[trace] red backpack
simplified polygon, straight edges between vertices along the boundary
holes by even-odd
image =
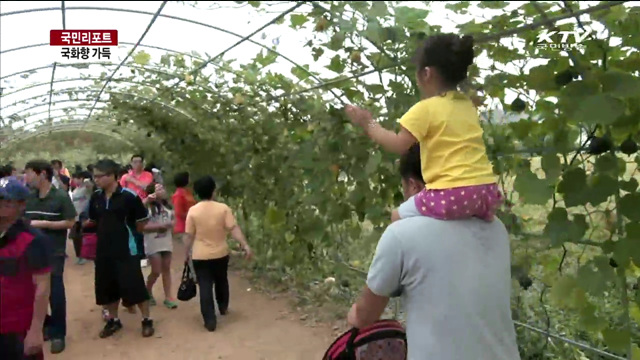
[[[407,354],[407,350],[406,333],[403,326],[398,322],[394,320],[381,320],[368,327],[361,329],[352,329],[342,334],[333,342],[324,355],[323,360],[406,360]]]

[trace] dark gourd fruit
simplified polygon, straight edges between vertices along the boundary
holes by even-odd
[[[510,109],[514,112],[520,112],[524,111],[526,107],[526,103],[521,99],[520,98],[516,98],[511,104]]]
[[[532,286],[533,283],[531,278],[527,275],[523,275],[525,276],[520,276],[518,280],[520,285],[523,290],[528,290],[528,288]]]
[[[599,155],[611,150],[613,145],[613,143],[609,137],[605,136],[606,137],[593,137],[590,142],[588,149],[588,153],[592,155]]]
[[[556,85],[560,87],[564,86],[572,82],[574,78],[574,73],[572,70],[568,69],[563,71],[556,74],[554,80]]]
[[[625,141],[621,143],[620,147],[620,151],[625,154],[627,155],[631,155],[635,154],[638,150],[638,144],[630,137],[625,140]]]
[[[617,262],[612,258],[610,258],[609,263],[609,265],[613,268],[617,268],[618,266]]]

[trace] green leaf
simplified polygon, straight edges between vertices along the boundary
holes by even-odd
[[[587,201],[585,194],[585,190],[587,190],[587,177],[584,169],[576,167],[566,171],[558,185],[557,190],[558,193],[563,195],[565,206],[570,207],[586,205]]]
[[[619,201],[618,206],[620,214],[626,217],[632,221],[640,221],[640,193],[637,192],[624,195]]]
[[[560,177],[562,169],[560,159],[556,153],[552,153],[550,154],[546,154],[542,156],[541,163],[542,168],[545,172],[545,179],[551,182],[554,182]]]
[[[478,8],[485,9],[483,8],[490,9],[503,9],[509,4],[505,1],[484,1],[479,3],[478,4]]]
[[[585,200],[593,206],[596,206],[607,201],[612,196],[616,194],[619,190],[617,177],[613,177],[609,175],[595,174],[588,179],[588,187],[583,194]]]
[[[582,239],[588,228],[585,216],[583,215],[575,215],[573,221],[569,220],[567,210],[564,208],[554,208],[547,217],[547,223],[544,229],[544,234],[549,237],[552,246],[559,246],[566,242],[578,241]]]
[[[590,262],[580,267],[577,272],[577,280],[579,285],[590,294],[594,296],[602,296],[608,288],[608,282],[615,280],[615,274],[612,267],[609,264],[609,258],[605,256],[600,256],[595,258]]]
[[[629,179],[631,180],[625,181],[621,181],[620,184],[620,189],[624,191],[630,192],[634,192],[638,189],[639,185],[638,180],[633,177]]]
[[[324,49],[320,47],[316,47],[312,49],[314,61],[318,61],[318,60],[324,53]]]
[[[629,347],[631,339],[629,331],[626,329],[613,329],[609,328],[602,331],[602,335],[605,343],[610,349],[614,351],[623,353],[627,351]]]
[[[579,311],[579,322],[580,326],[591,332],[599,332],[607,328],[608,324],[606,317],[602,316],[598,316],[597,307],[590,303],[586,303]]]
[[[382,159],[382,154],[378,151],[376,151],[372,154],[371,154],[366,164],[365,169],[365,173],[368,175],[375,173],[378,168],[380,164]]]
[[[618,158],[611,153],[607,153],[600,156],[596,159],[595,166],[595,170],[599,173],[612,175],[617,177],[618,173]]]
[[[373,94],[374,95],[380,95],[385,93],[385,90],[384,86],[377,84],[366,84],[365,86],[369,92]]]
[[[607,94],[598,94],[586,98],[578,106],[573,115],[574,120],[580,123],[587,124],[594,124],[609,125],[616,121],[620,116],[624,114],[626,107],[624,102]]]
[[[459,12],[463,10],[465,10],[469,7],[470,3],[469,1],[457,1],[455,2],[449,2],[445,3],[445,8],[452,11]]]
[[[423,30],[425,24],[425,20],[429,13],[427,10],[418,9],[410,7],[401,6],[394,8],[395,14],[395,18],[398,25],[406,28],[412,30]]]
[[[141,50],[133,56],[133,58],[134,62],[143,66],[148,64],[151,58],[151,55],[142,50]]]
[[[550,200],[553,193],[553,188],[548,180],[544,179],[539,179],[529,168],[523,169],[518,174],[514,182],[514,190],[518,192],[520,198],[528,203],[538,205],[545,205]]]
[[[373,0],[371,9],[369,11],[369,15],[370,15],[377,18],[381,18],[386,16],[389,14],[387,6],[384,1],[374,1]]]
[[[266,67],[270,65],[275,63],[277,60],[278,54],[272,51],[263,51],[265,52],[261,52],[256,56],[255,61],[257,63],[263,67]]]
[[[554,75],[547,65],[543,65],[541,66],[534,67],[529,70],[528,78],[527,76],[526,80],[529,87],[534,90],[542,91],[546,91],[555,89],[556,87]]]
[[[331,37],[330,41],[327,46],[330,50],[337,51],[341,50],[344,46],[345,37],[345,33],[337,32]]]
[[[298,14],[294,14],[290,16],[291,23],[291,27],[295,29],[297,29],[303,26],[309,19],[306,15]]]
[[[339,55],[335,55],[331,60],[329,66],[327,66],[327,69],[340,74],[343,73],[344,69],[345,69],[345,65],[340,56]]]
[[[601,76],[600,80],[603,86],[603,92],[613,96],[626,97],[633,97],[640,96],[640,78],[628,73],[619,71],[608,71]]]
[[[308,70],[309,66],[310,65],[304,65],[302,68],[297,66],[292,67],[291,72],[296,77],[301,80],[304,80],[310,77],[310,74]],[[307,71],[304,70],[306,69]]]
[[[278,225],[283,224],[286,220],[285,214],[283,211],[279,210],[272,206],[267,209],[265,216],[265,219],[268,224],[273,225]]]
[[[576,289],[578,286],[577,282],[575,278],[570,276],[564,276],[557,280],[553,285],[550,293],[550,297],[556,304],[565,306],[570,305],[570,301],[571,301]]]

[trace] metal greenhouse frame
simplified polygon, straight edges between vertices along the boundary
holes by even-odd
[[[11,104],[2,104],[2,108],[31,100],[48,97],[48,101],[14,112],[7,118],[18,117],[25,121],[25,125],[15,127],[0,120],[0,145],[24,141],[43,134],[70,131],[86,131],[113,137],[123,141],[129,141],[114,131],[115,120],[94,114],[98,104],[109,102],[101,98],[105,94],[113,94],[129,96],[160,105],[168,111],[177,114],[190,121],[197,121],[194,117],[186,112],[158,99],[161,94],[151,97],[108,89],[110,83],[124,83],[148,86],[153,85],[147,82],[116,78],[117,73],[122,67],[158,73],[173,77],[176,81],[170,86],[169,90],[179,86],[185,79],[148,65],[126,63],[137,48],[148,48],[190,57],[202,62],[199,67],[192,71],[192,74],[210,65],[241,44],[248,42],[276,55],[305,73],[315,81],[315,85],[291,94],[273,96],[267,100],[274,101],[286,96],[294,96],[310,91],[321,89],[327,86],[372,74],[384,70],[400,66],[403,64],[393,64],[383,68],[375,68],[325,82],[311,71],[280,52],[251,38],[295,10],[305,5],[317,7],[322,6],[315,2],[295,1],[292,6],[246,36],[212,25],[189,19],[162,13],[167,1],[163,1],[155,12],[118,8],[86,6],[77,6],[67,7],[62,0],[59,7],[34,8],[0,14],[0,19],[15,15],[42,12],[60,12],[62,28],[66,29],[68,11],[97,11],[138,14],[151,17],[148,24],[136,43],[120,42],[131,47],[127,55],[120,63],[86,62],[81,65],[54,63],[1,76],[0,81],[31,73],[51,69],[50,81],[42,83],[32,84],[11,92],[0,94],[0,100],[6,96],[36,87],[47,86],[49,90]],[[166,18],[218,31],[232,36],[238,39],[235,43],[214,56],[205,59],[196,55],[157,46],[143,44],[145,37],[158,18]],[[502,33],[479,36],[475,41],[484,42],[491,41],[547,25],[551,25],[560,20],[571,18],[625,3],[627,1],[609,1],[589,8],[511,29]],[[66,79],[56,79],[56,70],[63,67],[83,68],[91,65],[100,65],[106,68],[115,67],[106,78],[96,77],[82,77]],[[84,94],[87,98],[52,101],[53,97],[74,91],[74,88],[53,91],[54,84],[81,80],[94,81],[103,81],[100,90],[75,89],[79,93]],[[521,322],[514,322],[520,327],[566,343],[591,353],[610,359],[625,360],[621,357],[563,337]],[[68,106],[52,109],[53,103],[84,102],[90,104],[88,114],[68,114],[71,110],[79,107]],[[48,43],[37,43],[10,49],[1,49],[0,55],[31,49],[48,46]],[[27,124],[26,119],[47,113],[45,124],[36,124],[36,129],[27,129],[35,123]],[[344,95],[330,89],[331,94],[341,102]],[[194,85],[213,92],[214,88],[201,84]],[[51,116],[51,110],[64,112],[67,114]],[[45,106],[46,110],[33,113],[28,111]]]

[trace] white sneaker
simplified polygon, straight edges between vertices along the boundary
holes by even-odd
[[[148,267],[148,261],[147,259],[143,259],[142,261],[141,259],[141,267],[143,268]]]

